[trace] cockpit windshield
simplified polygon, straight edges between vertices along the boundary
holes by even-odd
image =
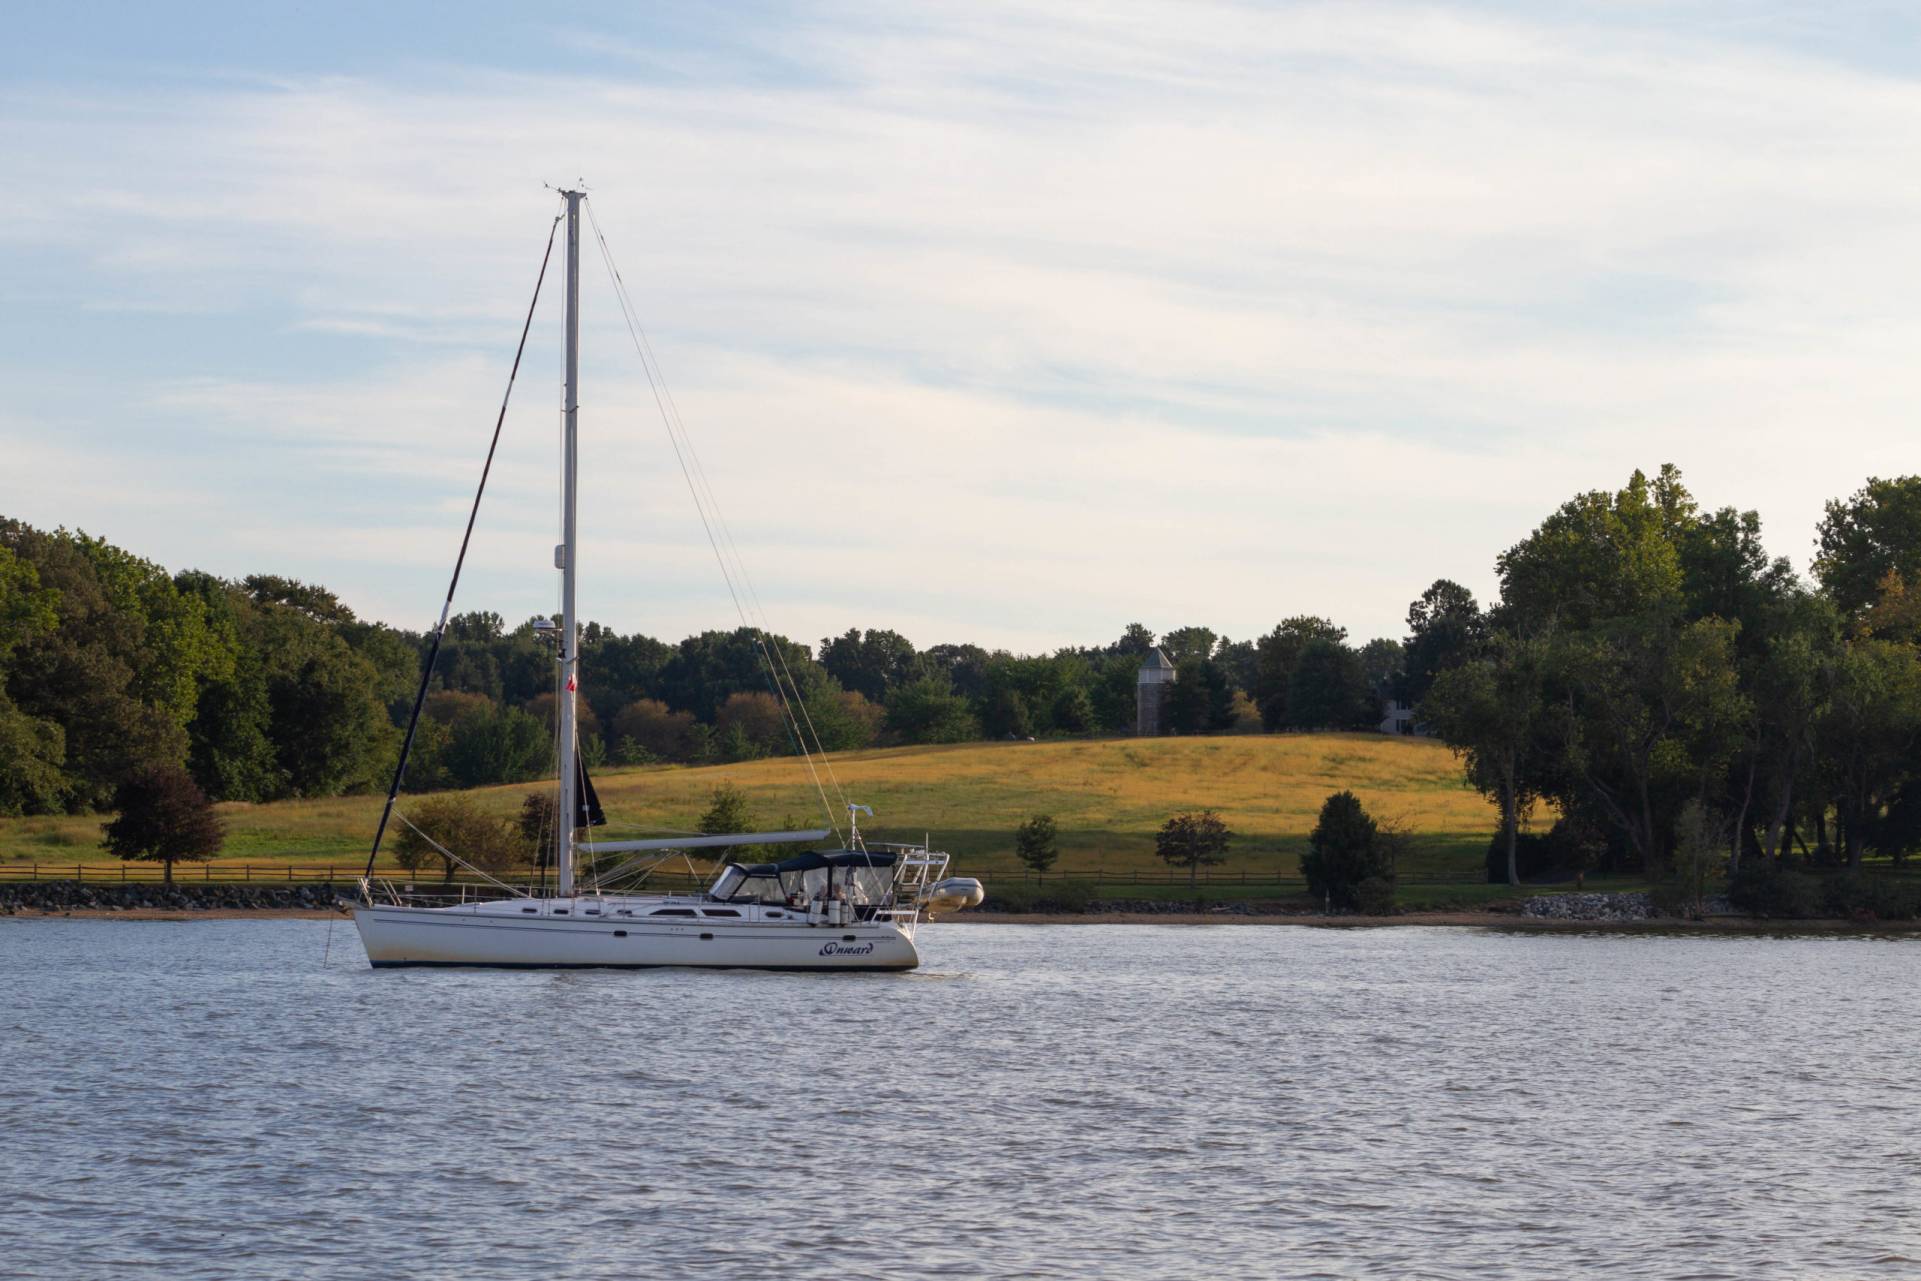
[[[800,855],[776,864],[727,865],[708,893],[714,901],[776,905],[843,900],[856,904],[878,905],[884,902],[892,887],[895,860],[892,854],[841,851]]]
[[[762,866],[744,868],[738,865],[729,865],[710,891],[710,898],[722,902],[780,904],[785,901],[787,892],[782,886],[781,879],[772,869]]]

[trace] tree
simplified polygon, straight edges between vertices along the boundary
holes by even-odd
[[[884,709],[859,693],[829,684],[809,696],[805,704],[807,715],[822,751],[854,750],[871,746],[880,733],[885,715]]]
[[[659,696],[673,709],[692,713],[696,719],[712,725],[719,706],[733,693],[747,691],[771,692],[777,680],[804,699],[830,680],[805,646],[753,628],[743,627],[730,632],[710,631],[682,640],[660,666],[657,678]]]
[[[557,836],[558,803],[553,791],[543,790],[525,796],[515,824],[517,833],[531,861],[544,868]]]
[[[1156,836],[1156,855],[1171,866],[1188,868],[1190,875],[1190,886],[1196,885],[1198,868],[1203,865],[1215,865],[1225,861],[1230,841],[1234,834],[1211,809],[1198,812],[1181,812],[1167,820]]]
[[[1216,646],[1215,660],[1226,674],[1231,686],[1245,694],[1252,690],[1257,683],[1259,664],[1258,646],[1255,641],[1233,641],[1223,636]]]
[[[1137,686],[1140,660],[1132,656],[1109,656],[1098,661],[1089,689],[1089,695],[1094,708],[1096,727],[1107,733],[1130,733],[1135,725],[1137,709]]]
[[[613,730],[617,745],[625,744],[629,759],[637,753],[643,759],[678,761],[690,759],[695,718],[689,713],[671,711],[660,699],[639,699],[623,708],[613,721]],[[622,756],[621,749],[617,746],[617,756]]]
[[[896,689],[889,697],[886,707],[886,728],[906,743],[954,743],[979,737],[979,727],[964,698],[958,695],[945,676],[927,676]]]
[[[1285,620],[1256,643],[1256,674],[1254,686],[1248,691],[1260,709],[1264,726],[1270,730],[1282,729],[1291,722],[1288,704],[1289,683],[1303,651],[1309,643],[1318,640],[1339,644],[1345,641],[1346,631],[1326,619],[1312,616],[1297,616]]]
[[[1899,571],[1889,570],[1878,586],[1878,596],[1874,603],[1856,619],[1856,631],[1860,635],[1913,644],[1921,643],[1921,592],[1911,590]]]
[[[1759,852],[1770,860],[1779,859],[1786,850],[1796,798],[1805,800],[1805,783],[1817,759],[1816,735],[1830,697],[1841,644],[1841,621],[1830,601],[1797,590],[1787,595],[1762,623],[1760,650],[1744,662],[1743,681],[1756,710],[1749,723],[1739,809],[1730,841],[1730,877],[1738,875],[1751,807],[1758,806]]]
[[[35,808],[47,808],[49,768],[59,768],[58,803],[75,812],[110,806],[117,785],[145,764],[185,762],[189,742],[184,728],[197,704],[197,673],[212,648],[197,601],[185,603],[161,570],[80,534],[43,533],[17,522],[0,520],[0,544],[33,575],[17,567],[8,573],[8,621],[24,617],[27,624],[0,643],[10,651],[4,661],[5,699],[13,708],[10,737],[27,749],[20,772],[9,785]]]
[[[1448,579],[1438,579],[1408,607],[1407,620],[1410,633],[1403,648],[1401,699],[1411,705],[1419,703],[1439,673],[1464,661],[1474,653],[1486,634],[1486,621],[1471,591]]]
[[[1375,887],[1370,883],[1383,882],[1390,893],[1395,876],[1391,845],[1355,795],[1345,790],[1327,797],[1309,839],[1309,849],[1300,862],[1310,893],[1339,908],[1354,909]]]
[[[876,703],[884,702],[891,690],[921,674],[919,658],[912,643],[895,631],[870,629],[863,634],[857,629],[850,629],[841,637],[823,638],[819,652],[820,665],[842,686]]]
[[[1393,699],[1401,699],[1405,692],[1405,651],[1402,642],[1386,638],[1377,638],[1366,643],[1358,652],[1365,682],[1378,704]]]
[[[18,708],[7,693],[7,679],[13,652],[22,646],[35,645],[59,624],[59,594],[42,586],[36,568],[0,543],[0,815],[49,812],[62,808],[69,786],[63,768],[66,758],[65,729],[57,718],[30,715]]]
[[[451,883],[459,861],[488,873],[499,873],[512,867],[523,854],[517,823],[511,824],[482,810],[470,796],[441,793],[409,808],[394,847],[397,861],[409,871],[415,873],[438,857],[443,867],[443,883]]]
[[[1439,672],[1420,705],[1420,716],[1465,762],[1468,780],[1499,806],[1509,885],[1519,885],[1518,847],[1520,820],[1531,803],[1534,780],[1530,766],[1542,750],[1540,740],[1548,710],[1544,705],[1547,656],[1543,643],[1498,634],[1481,656]]]
[[[212,799],[255,802],[285,795],[288,781],[279,765],[270,732],[271,718],[266,665],[253,639],[258,612],[246,593],[206,573],[184,572],[174,577],[176,588],[199,599],[207,616],[208,628],[224,658],[205,671],[198,693],[196,711],[189,725],[188,766],[196,781]]]
[[[1689,795],[1699,797],[1721,783],[1744,735],[1753,706],[1739,686],[1734,644],[1739,625],[1707,618],[1676,626],[1668,617],[1645,616],[1618,619],[1562,641],[1555,649],[1556,682],[1566,691],[1559,769],[1595,803],[1598,811],[1619,828],[1649,874],[1658,874],[1676,812]]]
[[[553,750],[548,728],[518,708],[495,708],[464,716],[453,725],[449,741],[441,754],[441,763],[453,785],[464,788],[525,781],[548,771],[553,766]]]
[[[1207,627],[1189,626],[1173,630],[1163,637],[1160,646],[1165,656],[1178,667],[1186,662],[1205,660],[1213,657],[1217,638],[1216,633]]]
[[[1921,663],[1912,647],[1871,639],[1851,642],[1837,656],[1828,697],[1816,723],[1816,754],[1821,779],[1834,804],[1840,848],[1849,866],[1858,868],[1865,849],[1875,844],[1876,830],[1884,810],[1915,771],[1915,752],[1921,744]]]
[[[117,788],[114,798],[118,816],[103,826],[105,848],[124,860],[162,862],[165,882],[171,885],[176,861],[205,861],[218,851],[224,839],[224,828],[207,798],[183,767],[162,763],[141,767]]]
[[[1058,860],[1055,820],[1049,815],[1035,815],[1020,823],[1015,836],[1016,856],[1022,864],[1037,873],[1044,873]]]
[[[791,750],[793,739],[785,712],[777,699],[763,691],[742,691],[730,695],[716,712],[715,729],[724,736],[737,729],[753,755],[784,754]]]
[[[583,631],[583,662],[588,678],[581,692],[590,699],[603,724],[612,726],[621,710],[638,700],[658,696],[658,673],[673,650],[665,643],[644,635],[620,636],[590,623]],[[541,650],[551,680],[552,660],[548,651]]]
[[[1074,685],[1063,689],[1055,699],[1052,709],[1052,720],[1055,729],[1068,734],[1083,734],[1091,732],[1096,726],[1097,722],[1095,707],[1086,687],[1081,685]]]
[[[243,588],[254,604],[282,606],[297,611],[319,623],[354,623],[355,613],[326,588],[275,575],[250,575],[241,581]]]
[[[1136,621],[1127,625],[1122,635],[1115,643],[1108,647],[1108,652],[1113,655],[1131,657],[1137,659],[1143,658],[1155,645],[1155,633]]]
[[[65,802],[70,784],[62,768],[65,758],[65,729],[54,720],[27,716],[0,694],[0,816],[56,812]]]
[[[1019,691],[1006,685],[993,691],[981,716],[982,728],[989,737],[997,739],[1025,739],[1032,736],[1033,725],[1027,703]]]
[[[559,698],[552,690],[546,690],[526,701],[522,706],[522,710],[550,733],[557,733],[559,722]],[[575,711],[576,732],[581,739],[604,736],[602,724],[593,707],[585,699],[577,699]]]
[[[1708,879],[1715,863],[1727,848],[1725,833],[1713,812],[1698,799],[1689,799],[1677,814],[1675,830],[1673,880],[1671,888],[1675,903],[1686,917],[1697,919],[1704,914]]]
[[[379,696],[379,674],[333,630],[292,609],[273,607],[259,611],[247,640],[263,661],[269,714],[267,733],[274,746],[276,765],[288,795],[327,796],[370,786],[391,767],[399,736]]]
[[[1233,725],[1233,692],[1224,669],[1211,659],[1190,659],[1178,666],[1175,681],[1169,686],[1163,711],[1164,727],[1170,733],[1187,734],[1220,731]]]
[[[1678,611],[1684,602],[1684,580],[1679,541],[1695,515],[1695,504],[1681,483],[1679,471],[1668,464],[1652,482],[1638,469],[1619,492],[1591,491],[1567,501],[1527,538],[1496,559],[1503,591],[1497,624],[1516,631],[1538,631],[1549,626],[1576,631],[1608,619]]]
[[[1358,655],[1343,643],[1317,637],[1302,647],[1287,684],[1286,723],[1296,729],[1357,729],[1373,727],[1380,720],[1380,707],[1376,694],[1370,687]]]
[[[1891,571],[1910,583],[1921,577],[1921,475],[1891,479],[1871,478],[1849,499],[1828,501],[1818,529],[1814,572],[1824,591],[1846,615],[1852,616],[1870,607],[1880,596],[1880,586]]]
[[[982,697],[985,692],[991,655],[981,646],[969,644],[941,644],[932,647],[923,653],[920,665],[923,675],[947,678],[953,691],[970,701]]]
[[[744,833],[753,830],[745,794],[732,783],[722,783],[713,789],[708,808],[697,821],[696,830],[703,834],[711,835]]]

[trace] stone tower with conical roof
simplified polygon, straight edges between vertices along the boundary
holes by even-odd
[[[1142,736],[1155,736],[1164,733],[1164,707],[1171,685],[1176,678],[1175,667],[1158,647],[1151,650],[1145,658],[1137,675],[1137,714],[1136,733]]]

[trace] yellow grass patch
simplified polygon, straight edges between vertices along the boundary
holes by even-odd
[[[1352,789],[1378,819],[1401,821],[1416,838],[1409,871],[1467,871],[1477,866],[1496,819],[1490,806],[1463,783],[1459,764],[1443,745],[1427,740],[1365,733],[973,744],[846,753],[828,758],[821,780],[831,801],[837,797],[828,772],[850,799],[872,806],[876,816],[865,828],[874,839],[918,840],[924,833],[955,855],[959,870],[985,873],[1014,868],[1012,831],[1029,814],[1051,813],[1059,826],[1062,870],[1161,868],[1153,853],[1153,833],[1176,810],[1214,808],[1238,835],[1225,870],[1291,874],[1323,800],[1333,791]],[[729,781],[746,793],[753,820],[762,827],[823,825],[823,809],[804,765],[793,757],[722,766],[647,768],[595,774],[610,824],[601,837],[691,831],[715,786]],[[288,859],[303,863],[353,865],[363,857],[379,813],[380,797],[220,806],[230,831],[222,863]],[[0,819],[0,858],[49,864],[106,861],[98,848],[100,817]],[[523,797],[545,785],[534,783],[476,791],[483,804],[501,814],[517,811]]]

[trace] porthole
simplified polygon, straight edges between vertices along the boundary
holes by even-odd
[[[856,936],[852,934],[847,934],[842,936],[842,941],[850,943],[856,941]]]
[[[613,932],[613,936],[617,938],[624,938],[628,936],[628,932],[624,930],[617,930]]]
[[[553,910],[555,915],[569,915],[569,909],[561,908],[557,908]]]
[[[537,914],[538,909],[534,907],[523,907],[519,910],[524,914]]]
[[[711,933],[701,933],[699,937],[702,940],[707,941],[711,941],[715,936]]]

